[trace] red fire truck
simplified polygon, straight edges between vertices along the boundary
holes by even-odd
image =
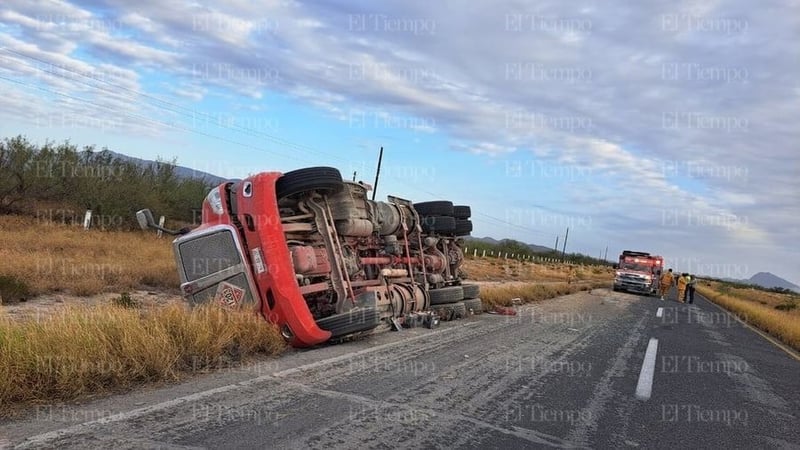
[[[613,287],[613,291],[627,291],[635,293],[650,295],[654,295],[658,292],[659,275],[663,269],[663,257],[644,252],[624,250],[619,257],[619,261],[617,265]]]
[[[472,229],[470,206],[455,206],[449,201],[412,202],[391,195],[386,202],[367,199],[371,186],[362,182],[344,181],[336,168],[311,167],[285,173],[265,172],[234,182],[223,183],[210,191],[202,204],[202,224],[193,230],[172,231],[156,225],[149,210],[140,210],[136,216],[142,228],[153,228],[178,236],[172,243],[184,296],[192,304],[214,302],[225,307],[251,307],[278,326],[284,338],[294,346],[305,347],[371,332],[380,327],[436,326],[439,322],[481,312],[478,285],[462,283],[460,272],[463,256],[460,237],[469,235]]]

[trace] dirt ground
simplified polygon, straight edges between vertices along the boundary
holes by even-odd
[[[86,297],[63,294],[49,294],[38,296],[26,301],[12,304],[4,304],[0,306],[0,314],[4,314],[13,319],[38,319],[48,316],[69,305],[90,306],[113,302],[117,298],[121,297],[119,293],[104,293]],[[128,292],[131,299],[143,308],[151,308],[164,306],[174,303],[183,301],[182,297],[174,293],[142,290]]]

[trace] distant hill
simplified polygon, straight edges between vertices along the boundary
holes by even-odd
[[[769,272],[759,272],[751,277],[749,280],[750,283],[769,288],[775,287],[793,290],[799,292],[800,292],[800,286],[794,284]]]
[[[492,245],[496,245],[500,243],[500,241],[496,239],[489,237],[483,237],[479,238],[477,237],[466,237],[465,239],[468,241],[476,241],[486,243]]]
[[[495,239],[490,237],[470,237],[466,239],[468,240],[481,242],[492,245],[496,245],[500,244],[500,240]],[[549,253],[553,251],[553,249],[548,247],[543,246],[534,244],[525,244],[530,248],[533,253]]]
[[[553,251],[553,249],[548,247],[543,246],[534,244],[527,244],[532,250],[535,253],[549,253]]]
[[[215,186],[226,181],[239,181],[237,180],[230,180],[216,175],[182,166],[176,164],[175,169],[175,173],[178,177],[183,178],[202,179]],[[133,157],[108,150],[103,151],[123,161],[132,162],[140,166],[146,167],[157,163],[154,161]]]
[[[723,278],[724,281],[737,282],[735,283],[752,284],[767,288],[782,288],[797,291],[795,292],[800,292],[800,286],[794,284],[769,272],[760,272],[747,279],[741,279]]]

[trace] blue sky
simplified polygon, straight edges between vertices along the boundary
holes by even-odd
[[[236,178],[264,170],[285,171],[311,165],[330,165],[371,182],[379,148],[386,148],[379,197],[391,194],[419,201],[443,198],[474,206],[475,234],[549,245],[570,226],[569,250],[598,256],[608,245],[610,258],[627,248],[662,254],[677,270],[742,279],[766,270],[800,284],[798,148],[800,134],[792,119],[800,116],[800,67],[795,46],[800,37],[800,11],[792,1],[770,1],[768,7],[744,1],[607,3],[542,1],[462,2],[359,2],[231,1],[221,5],[211,3],[107,0],[71,1],[5,0],[0,8],[0,132],[4,137],[22,134],[39,143],[47,139],[103,147],[141,158],[176,158],[181,165]]]

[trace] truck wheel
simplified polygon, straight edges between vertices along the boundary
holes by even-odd
[[[453,216],[457,219],[469,219],[471,216],[471,207],[464,205],[457,205],[453,207]]]
[[[441,321],[450,321],[455,319],[455,313],[454,309],[446,305],[435,305],[430,307],[431,311],[435,312],[439,317]]]
[[[427,216],[422,219],[422,228],[424,232],[435,234],[444,234],[453,233],[456,228],[456,221],[453,217],[445,216]]]
[[[332,315],[316,321],[317,325],[324,330],[330,331],[332,335],[332,339],[355,333],[372,330],[380,324],[380,315],[377,309],[373,308],[360,308],[345,313]]]
[[[467,308],[464,302],[456,302],[452,303],[449,303],[432,306],[431,310],[435,311],[440,317],[444,321],[454,320],[466,317],[467,313]]]
[[[473,229],[473,225],[471,221],[467,219],[456,219],[455,224],[454,236],[469,236]]]
[[[340,172],[338,169],[330,167],[309,167],[288,172],[282,175],[276,182],[276,195],[279,200],[286,197],[313,190],[321,191],[327,194],[334,193],[341,191],[344,186]]]
[[[414,203],[413,208],[422,216],[448,216],[452,217],[454,213],[454,207],[452,202],[448,201],[431,201],[427,202]]]
[[[480,286],[476,284],[460,284],[463,291],[464,299],[475,299],[479,297],[480,291]]]
[[[483,309],[482,300],[479,298],[475,298],[471,299],[467,299],[463,301],[467,311],[468,315],[471,309],[472,314],[478,315],[483,313]]]
[[[430,305],[437,305],[458,302],[464,298],[464,292],[462,286],[451,286],[437,289],[429,290],[430,300]]]

